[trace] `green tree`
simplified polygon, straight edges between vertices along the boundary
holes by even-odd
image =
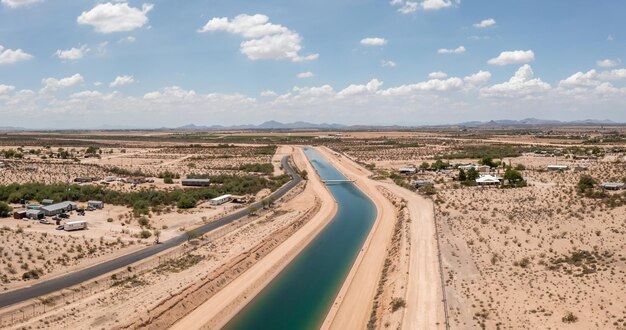
[[[4,202],[0,202],[0,217],[5,217],[9,216],[9,215],[12,210],[11,206]]]
[[[512,186],[520,186],[524,185],[525,182],[520,172],[514,169],[507,169],[504,175],[504,179],[507,180],[509,185]]]
[[[427,162],[425,161],[420,165],[420,169],[425,170],[427,170],[430,166],[431,165]]]
[[[460,168],[458,176],[458,180],[462,182],[467,181],[467,176],[464,170]]]
[[[446,168],[450,165],[449,164],[445,162],[440,159],[437,159],[431,166],[431,168],[437,170],[441,170]]]
[[[172,178],[168,176],[166,176],[165,178],[164,176],[164,180],[163,178],[165,184],[172,184],[174,183]]]
[[[497,167],[492,158],[487,156],[485,157],[483,157],[480,161],[481,164],[484,165],[491,167]]]
[[[474,168],[470,168],[467,172],[466,177],[467,175],[467,181],[475,181],[479,176],[479,172]]]
[[[579,192],[584,193],[592,189],[596,183],[595,179],[589,175],[581,175],[577,186],[579,191]]]
[[[182,195],[180,199],[179,199],[177,203],[177,207],[180,209],[187,209],[195,207],[197,201],[193,198],[190,196],[186,195]]]

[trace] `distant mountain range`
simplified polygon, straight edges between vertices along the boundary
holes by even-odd
[[[604,125],[619,124],[610,120],[599,120],[591,119],[572,121],[568,121],[548,120],[533,118],[527,118],[520,120],[494,120],[483,122],[479,121],[475,121],[459,123],[458,126],[467,127],[509,127],[532,126],[561,126],[584,125]]]
[[[85,130],[184,130],[192,131],[197,130],[356,130],[379,129],[393,130],[396,129],[448,127],[483,128],[522,127],[553,126],[598,125],[608,125],[621,124],[610,120],[599,120],[591,119],[572,121],[547,120],[534,118],[527,118],[520,120],[510,120],[472,121],[455,124],[427,125],[347,125],[332,123],[325,123],[317,124],[308,122],[300,121],[289,123],[283,123],[276,121],[268,121],[258,125],[249,124],[245,125],[234,125],[230,126],[216,125],[211,126],[190,124],[174,128],[170,127],[153,128],[116,125],[102,125],[97,127],[81,129]],[[15,131],[35,131],[35,129],[7,126],[0,126],[0,132]]]
[[[492,127],[512,127],[535,126],[561,126],[584,125],[603,125],[618,124],[610,120],[598,120],[590,119],[574,121],[569,121],[547,120],[532,118],[518,120],[507,120],[475,121],[444,125],[354,125],[330,124],[326,123],[318,124],[300,121],[291,123],[283,123],[276,121],[268,121],[258,125],[248,125],[226,126],[219,125],[207,126],[199,126],[191,124],[175,128],[173,130],[286,130],[301,129],[324,130],[337,130],[346,129],[350,130],[382,128],[391,129],[403,129],[415,127],[448,127],[452,126],[485,128]]]
[[[20,127],[4,126],[0,126],[0,131],[22,131],[26,129]]]
[[[246,125],[224,126],[220,125],[204,126],[199,126],[192,124],[174,128],[176,130],[260,130],[277,129],[281,130],[304,129],[341,129],[348,128],[349,126],[338,124],[330,124],[326,123],[316,124],[307,122],[299,121],[291,123],[283,123],[276,121],[268,121],[258,125]]]

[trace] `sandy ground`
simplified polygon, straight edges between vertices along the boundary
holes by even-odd
[[[439,267],[435,234],[434,216],[432,202],[413,192],[393,184],[385,184],[386,188],[396,195],[406,200],[411,219],[410,228],[411,245],[408,287],[406,297],[407,305],[402,322],[402,329],[440,329],[445,328]]]
[[[189,329],[196,328],[203,323],[203,328],[215,329],[221,327],[240,310],[259,292],[321,231],[332,218],[336,211],[336,205],[332,196],[315,173],[309,162],[304,160],[304,154],[299,147],[294,154],[296,164],[301,168],[305,168],[309,174],[309,179],[305,193],[309,196],[304,196],[309,202],[314,195],[321,199],[321,208],[315,217],[288,239],[223,289],[174,325],[171,329]]]

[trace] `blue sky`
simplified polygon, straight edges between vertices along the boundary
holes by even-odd
[[[106,1],[0,0],[0,125],[39,128],[97,127],[102,124],[147,127],[174,126],[194,123],[199,125],[260,123],[266,120],[328,122],[352,124],[429,124],[491,119],[535,117],[566,120],[593,118],[626,121],[626,71],[621,59],[626,60],[626,3],[618,0],[594,1],[471,1],[467,0],[291,1]],[[33,118],[50,118],[34,122]]]

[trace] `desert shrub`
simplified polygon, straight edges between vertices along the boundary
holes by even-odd
[[[579,192],[584,193],[592,189],[596,183],[595,179],[589,175],[581,175],[577,187],[579,191]]]
[[[578,321],[578,317],[571,312],[567,312],[563,318],[562,317],[562,322],[565,323],[574,323]]]
[[[393,298],[391,304],[391,308],[393,313],[394,312],[398,310],[398,309],[406,307],[406,301],[402,298]]]
[[[142,239],[146,239],[152,236],[152,233],[148,230],[143,230],[140,232],[140,236]]]
[[[4,202],[0,202],[0,217],[5,217],[9,216],[12,209],[8,204]]]

